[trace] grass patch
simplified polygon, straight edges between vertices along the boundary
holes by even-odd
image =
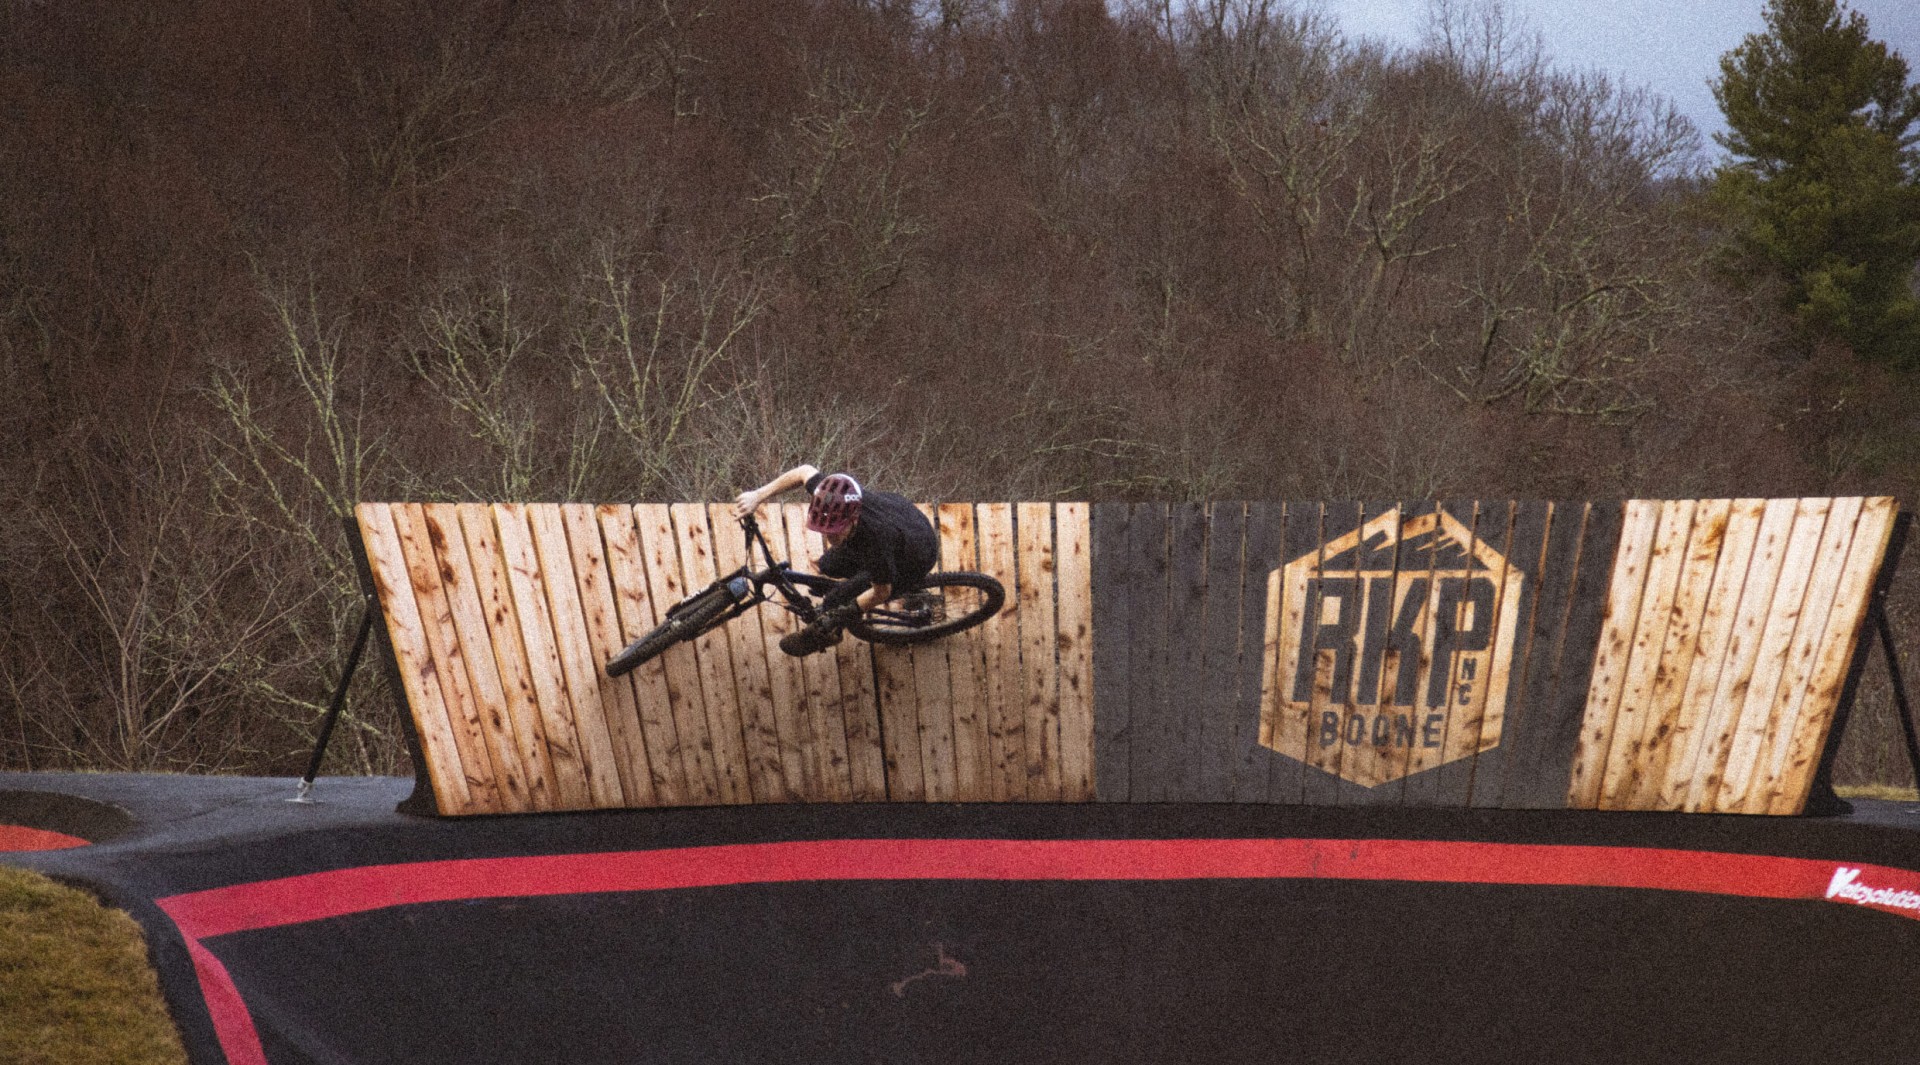
[[[161,997],[140,928],[126,913],[103,906],[93,896],[25,870],[0,866],[0,1041],[10,1065],[182,1065],[188,1059]]]
[[[1903,801],[1911,802],[1920,800],[1920,794],[1915,788],[1876,784],[1836,787],[1835,791],[1840,797],[1849,799],[1858,798],[1874,800]]]

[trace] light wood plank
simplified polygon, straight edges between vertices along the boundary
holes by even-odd
[[[1606,771],[1606,764],[1634,645],[1634,636],[1659,522],[1659,504],[1642,500],[1627,501],[1621,539],[1614,562],[1608,598],[1595,657],[1566,804],[1571,808],[1590,809],[1598,807]]]
[[[1759,658],[1775,586],[1782,567],[1797,508],[1791,499],[1775,499],[1764,502],[1761,524],[1731,635],[1727,656],[1714,690],[1714,717],[1721,723],[1710,750],[1711,760],[1703,760],[1687,808],[1693,812],[1716,810],[1720,785],[1726,774]]]
[[[485,726],[473,693],[449,607],[440,579],[440,561],[433,549],[423,505],[410,503],[395,505],[391,516],[404,553],[427,644],[436,668],[470,796],[469,812],[486,813],[506,812],[511,808],[502,788],[500,767],[493,764]]]
[[[1406,773],[1409,778],[1433,768],[1439,759],[1427,742],[1428,729],[1436,712],[1428,705],[1431,683],[1436,667],[1438,627],[1433,621],[1438,617],[1442,583],[1446,578],[1447,560],[1440,548],[1446,537],[1451,504],[1436,506],[1431,514],[1409,522],[1413,529],[1402,534],[1417,537],[1428,532],[1435,534],[1426,541],[1433,546],[1430,552],[1422,552],[1417,545],[1412,553],[1414,570],[1427,570],[1426,602],[1419,612],[1418,630],[1421,661],[1415,676],[1421,678],[1413,702],[1413,740],[1409,746]],[[1433,792],[1410,778],[1405,788],[1406,802],[1411,805],[1432,801]],[[1407,609],[1404,600],[1395,604],[1399,610]],[[1410,599],[1415,591],[1410,586],[1405,594]],[[1403,551],[1401,566],[1407,565]]]
[[[388,645],[393,653],[418,736],[438,811],[446,815],[476,812],[451,717],[414,593],[407,557],[393,520],[395,505],[368,503],[356,506],[356,516],[387,629]]]
[[[1745,806],[1749,791],[1760,786],[1765,771],[1760,762],[1761,753],[1767,745],[1783,678],[1787,672],[1794,635],[1802,617],[1807,588],[1813,574],[1815,554],[1824,532],[1829,499],[1803,499],[1791,502],[1794,517],[1766,612],[1753,672],[1713,808],[1725,812],[1738,812]]]
[[[495,772],[498,799],[504,812],[526,812],[535,808],[528,772],[522,765],[498,664],[457,510],[453,504],[427,504],[422,507],[422,519],[438,563],[440,583],[460,662],[465,667],[468,692],[474,703],[479,730]]]
[[[913,663],[923,772],[925,776],[928,801],[954,802],[958,794],[958,769],[956,764],[953,696],[947,646],[943,640],[909,647],[909,658]],[[936,518],[934,508],[920,503],[917,508],[932,525]]]
[[[607,564],[611,574],[618,631],[616,637],[622,649],[658,626],[658,612],[649,592],[644,556],[632,505],[601,505],[594,509],[606,551]],[[647,753],[651,784],[658,803],[665,806],[688,806],[691,801],[663,663],[656,657],[627,673]]]
[[[846,802],[853,798],[852,764],[849,752],[849,718],[858,711],[844,697],[840,656],[845,653],[860,654],[864,644],[844,637],[831,653],[809,655],[801,660],[811,727],[811,747],[806,748],[806,758],[813,767],[821,788],[818,801]],[[796,564],[809,572],[818,572],[818,562],[827,548],[821,535],[805,528],[805,506],[789,505],[784,513],[790,547]],[[917,751],[917,729],[903,729],[896,740],[912,738],[912,747]],[[910,760],[918,777],[918,753]],[[879,721],[877,706],[873,720]]]
[[[637,692],[631,674],[620,678],[607,677],[604,666],[625,647],[613,587],[613,578],[593,506],[584,504],[564,504],[557,507],[569,548],[572,578],[585,623],[589,666],[600,696],[598,710],[606,725],[626,807],[649,807],[660,805],[639,712]]]
[[[757,802],[794,801],[798,793],[786,780],[779,739],[779,728],[764,626],[766,615],[784,613],[772,604],[762,604],[730,623],[729,635],[750,785]],[[765,560],[749,558],[743,533],[728,504],[712,504],[707,507],[707,520],[712,531],[716,570],[723,576],[747,569],[760,569]]]
[[[692,640],[698,662],[702,693],[723,804],[749,804],[754,798],[746,757],[743,717],[734,676],[730,625],[723,625]],[[703,504],[672,504],[669,508],[676,535],[686,586],[697,594],[717,579],[712,533]]]
[[[1741,801],[1740,810],[1746,813],[1766,813],[1781,802],[1780,796],[1787,760],[1814,677],[1818,653],[1824,639],[1861,509],[1859,496],[1819,501],[1827,505],[1826,520],[1819,545],[1814,552],[1792,646],[1788,650],[1754,774],[1757,778]]]
[[[1093,670],[1092,537],[1090,507],[1086,503],[1068,502],[1055,505],[1057,544],[1058,613],[1057,618],[1061,667],[1060,694],[1061,708],[1059,745],[1063,800],[1090,803],[1095,797]],[[1222,736],[1223,747],[1230,742]]]
[[[1730,502],[1728,519],[1682,697],[1678,733],[1685,743],[1671,760],[1661,788],[1659,809],[1682,810],[1699,801],[1695,785],[1702,780],[1703,766],[1712,766],[1719,756],[1716,746],[1730,738],[1728,715],[1713,699],[1732,644],[1737,614],[1765,506],[1764,499],[1738,499]]]
[[[986,696],[985,659],[979,627],[943,638],[948,656],[952,697],[956,801],[987,802],[992,798],[990,779],[992,767],[987,715],[984,704]],[[978,570],[979,560],[973,505],[965,503],[945,503],[937,509],[937,526],[942,545],[941,570]]]
[[[507,719],[517,751],[531,808],[540,811],[559,809],[560,801],[532,680],[506,574],[506,565],[494,529],[493,513],[485,504],[462,504],[457,507],[457,515],[498,676]]]
[[[1683,699],[1702,633],[1702,626],[1732,507],[1732,499],[1697,501],[1669,618],[1665,642],[1648,696],[1648,711],[1642,736],[1642,752],[1622,801],[1627,808],[1648,810],[1665,808],[1662,794],[1671,764],[1688,761],[1698,738],[1697,717],[1689,717]]]
[[[988,728],[991,796],[994,801],[1025,801],[1029,795],[1025,766],[1025,713],[1019,669],[1019,619],[1020,603],[1013,506],[1007,503],[981,503],[976,510],[981,571],[1000,581],[1008,596],[1001,612],[979,627],[987,683],[985,711]]]
[[[1884,561],[1899,508],[1891,497],[1868,497],[1863,504],[1848,551],[1847,562],[1834,597],[1806,700],[1795,724],[1794,733],[1771,812],[1797,814],[1803,809],[1859,639],[1863,638],[1874,585]]]
[[[491,508],[520,639],[526,652],[529,678],[554,773],[557,806],[561,809],[592,809],[595,802],[572,705],[565,683],[547,598],[541,585],[542,575],[524,504],[496,504]]]
[[[799,629],[798,619],[785,608],[777,590],[768,590],[776,598],[758,609],[762,640],[761,652],[764,656],[773,715],[774,737],[780,764],[780,774],[790,801],[809,801],[824,794],[817,767],[809,767],[802,749],[811,743],[805,679],[801,662],[779,650],[779,639]],[[776,561],[791,561],[782,509],[777,504],[761,510],[761,531]],[[766,560],[755,558],[756,569]]]
[[[1016,504],[1016,533],[1019,544],[1022,672],[1026,704],[1026,766],[1029,801],[1059,801],[1063,790],[1059,757],[1060,722],[1059,669],[1057,659],[1058,634],[1055,605],[1055,548],[1051,505],[1043,503]]]
[[[672,646],[656,659],[661,665],[686,778],[688,801],[698,805],[715,805],[723,802],[716,757],[716,746],[709,727],[696,652],[692,645],[684,642]],[[640,504],[634,510],[650,597],[661,617],[690,594],[681,565],[679,545],[667,504]]]
[[[1608,747],[1599,805],[1603,810],[1628,808],[1644,768],[1643,758],[1649,738],[1648,722],[1656,716],[1652,695],[1670,634],[1674,604],[1678,596],[1696,507],[1693,501],[1658,502],[1658,520],[1626,673],[1626,678]]]
[[[572,573],[571,550],[557,504],[535,504],[527,506],[527,516],[553,626],[554,641],[580,741],[582,757],[595,807],[614,808],[628,805],[619,763],[598,680],[605,675],[587,632],[584,609]]]

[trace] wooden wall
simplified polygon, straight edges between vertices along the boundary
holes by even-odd
[[[848,638],[832,652],[796,661],[776,649],[791,617],[767,605],[615,681],[601,666],[680,597],[743,563],[742,540],[726,506],[362,504],[355,517],[435,812],[470,813],[796,801],[1168,801],[1798,812],[1805,802],[1898,514],[1891,498],[1594,502],[1392,501],[1179,504],[961,503],[926,508],[943,538],[942,568],[984,569],[1008,586],[1008,609],[981,628],[919,649],[876,648]],[[794,506],[768,509],[774,548],[808,563],[821,549]]]
[[[743,538],[726,505],[368,504],[355,512],[369,582],[383,609],[392,667],[409,706],[423,778],[436,813],[459,814],[794,801],[1060,801],[1092,798],[1088,508],[1079,504],[949,504],[927,509],[941,531],[943,568],[981,569],[1008,588],[1008,607],[982,627],[921,648],[881,648],[848,638],[832,651],[795,660],[776,649],[793,617],[769,604],[618,679],[606,677],[603,664],[680,599],[745,562]],[[763,528],[777,553],[810,563],[824,547],[802,524],[803,507],[766,507]]]

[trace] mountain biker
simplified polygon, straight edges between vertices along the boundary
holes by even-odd
[[[744,518],[754,513],[768,499],[801,486],[811,494],[805,525],[824,536],[829,548],[816,562],[820,574],[841,580],[823,597],[821,615],[806,627],[780,639],[781,650],[796,657],[811,654],[837,644],[844,626],[867,610],[899,594],[913,592],[938,561],[938,536],[928,519],[903,496],[890,492],[865,490],[847,473],[823,474],[817,467],[802,463],[761,487],[742,493],[736,500],[735,517]]]

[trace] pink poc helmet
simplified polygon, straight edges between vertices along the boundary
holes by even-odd
[[[858,521],[863,497],[861,486],[850,476],[843,473],[836,473],[823,478],[812,495],[806,518],[806,528],[827,535],[841,535],[851,530]]]

